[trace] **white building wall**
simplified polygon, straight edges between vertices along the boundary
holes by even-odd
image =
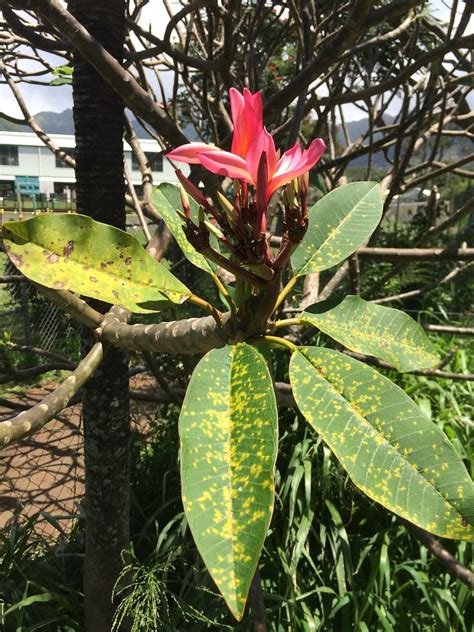
[[[0,180],[14,180],[15,176],[39,176],[41,191],[45,193],[54,192],[54,183],[74,183],[75,179],[74,169],[67,167],[56,167],[56,156],[48,149],[34,133],[0,132],[0,145],[13,145],[18,147],[19,166],[0,165]],[[178,182],[173,168],[165,157],[163,157],[163,170],[159,172],[153,172],[153,179],[155,184],[162,182]],[[65,149],[74,147],[75,143],[74,135],[51,135],[51,139],[59,146]],[[124,142],[125,158],[132,173],[133,182],[136,186],[141,184],[141,173],[137,170],[132,170],[132,154],[128,146]],[[163,150],[155,140],[143,139],[140,144],[145,152],[158,153]],[[189,172],[187,165],[182,165],[185,175]]]

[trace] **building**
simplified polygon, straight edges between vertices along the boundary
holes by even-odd
[[[5,207],[6,200],[21,206],[23,199],[29,208],[32,202],[40,206],[46,201],[54,206],[54,200],[73,203],[75,198],[75,170],[69,167],[46,147],[35,133],[0,131],[0,197]],[[156,141],[151,139],[141,139],[140,142],[152,168],[154,182],[158,184],[163,181],[176,182],[177,178],[171,165],[163,156],[162,149]],[[140,195],[141,175],[134,157],[128,145],[124,142],[125,159],[132,175],[132,180]],[[70,155],[74,156],[75,139],[73,135],[50,134],[50,138]]]

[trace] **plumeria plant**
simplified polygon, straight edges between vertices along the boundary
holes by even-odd
[[[274,473],[278,442],[277,400],[269,366],[272,352],[288,354],[291,390],[298,409],[335,454],[356,486],[365,494],[399,516],[439,536],[470,541],[474,536],[474,486],[463,462],[440,428],[427,418],[398,386],[369,366],[342,352],[316,346],[298,346],[283,335],[289,326],[305,325],[317,328],[351,351],[375,356],[402,371],[434,367],[440,360],[420,325],[400,311],[366,302],[356,296],[348,296],[333,309],[306,311],[291,319],[279,319],[280,308],[300,277],[336,266],[366,242],[381,219],[382,203],[377,182],[355,182],[333,190],[308,209],[307,203],[309,172],[326,150],[322,139],[313,140],[306,150],[298,144],[281,155],[263,124],[262,94],[230,89],[230,100],[234,130],[231,152],[203,143],[184,144],[167,155],[173,161],[202,165],[205,169],[226,179],[227,193],[203,191],[177,170],[181,188],[165,183],[156,188],[154,202],[188,260],[213,278],[225,309],[197,296],[151,256],[129,234],[80,215],[41,215],[23,222],[8,222],[3,229],[4,242],[11,260],[28,278],[49,288],[66,289],[122,306],[134,313],[155,312],[171,302],[191,301],[210,312],[222,334],[220,343],[205,354],[194,369],[181,410],[179,428],[183,504],[194,540],[210,573],[236,619],[241,619],[272,515],[275,493]],[[277,240],[269,234],[268,209],[272,195],[281,195],[284,208],[283,234]],[[232,274],[235,281],[223,282],[221,268]]]

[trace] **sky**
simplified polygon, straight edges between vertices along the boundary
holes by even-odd
[[[24,84],[20,86],[22,94],[30,110],[34,114],[44,110],[59,112],[72,107],[72,97],[70,87],[66,86],[55,87]],[[152,32],[158,36],[162,36],[168,20],[168,16],[164,8],[161,0],[152,0],[144,8],[140,24],[147,29],[151,27]],[[0,99],[1,109],[9,115],[21,117],[18,107],[8,88],[0,84]],[[443,20],[448,19],[452,0],[433,0],[431,4],[434,15]],[[366,117],[356,106],[350,105],[345,108],[345,113],[347,120],[356,120]],[[50,61],[52,65],[59,65],[63,62],[60,58],[50,55]],[[165,73],[169,77],[167,81],[165,76],[165,85],[171,81],[170,73]],[[464,3],[459,3],[459,12],[463,9]],[[177,3],[171,1],[171,5]],[[395,103],[394,109],[398,108]]]

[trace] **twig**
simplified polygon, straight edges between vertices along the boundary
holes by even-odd
[[[464,373],[457,373],[436,369],[431,370],[415,370],[407,372],[409,374],[447,379],[461,381],[474,381],[474,374]],[[344,350],[344,353],[359,360],[371,365],[392,370],[397,370],[391,365],[383,361],[364,354]]]
[[[144,234],[148,244],[151,241],[152,237],[147,223],[143,213],[142,208],[132,181],[132,175],[125,159],[124,164],[125,178],[134,209],[137,215]]]
[[[448,260],[474,260],[474,248],[395,248],[373,247],[361,247],[356,251],[359,257],[388,261],[409,260],[413,261]]]
[[[474,335],[474,328],[464,327],[451,326],[428,324],[422,325],[425,330],[430,331],[442,333],[461,335]]]
[[[448,572],[465,584],[474,591],[474,573],[464,566],[433,536],[419,527],[402,518],[401,521],[408,531],[418,539],[441,563]]]
[[[248,603],[249,604],[252,621],[253,632],[267,632],[267,621],[266,612],[261,585],[261,578],[259,569],[257,568],[255,572],[249,592]]]

